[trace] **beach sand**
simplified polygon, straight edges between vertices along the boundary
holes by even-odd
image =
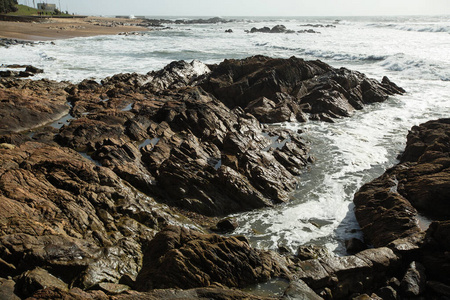
[[[81,18],[50,18],[36,21],[31,23],[27,22],[22,22],[0,21],[0,38],[14,39],[28,41],[45,41],[78,37],[83,37],[101,35],[113,35],[126,32],[147,31],[148,29],[141,26],[136,26],[142,21],[138,19],[112,18],[97,17],[85,17]]]

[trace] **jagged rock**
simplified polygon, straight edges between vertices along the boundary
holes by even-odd
[[[5,277],[18,275],[25,271],[41,266],[50,269],[52,274],[76,286],[87,288],[103,281],[117,282],[125,275],[136,277],[142,262],[142,252],[141,245],[152,238],[157,230],[169,221],[177,223],[164,209],[157,206],[153,199],[138,193],[123,183],[113,172],[106,168],[99,167],[72,150],[33,142],[26,142],[11,150],[0,149],[0,225],[0,250],[2,262],[1,275]]]
[[[149,83],[143,86],[144,89],[150,89],[155,92],[175,88],[180,88],[185,87],[192,84],[199,77],[206,74],[210,72],[209,68],[203,63],[199,61],[195,60],[190,63],[183,61],[177,61],[173,62],[168,65],[163,69],[159,71],[153,72],[148,73],[147,76],[149,76]]]
[[[153,289],[176,288],[186,289],[200,287],[207,287],[213,284],[218,284],[230,287],[242,287],[260,282],[266,281],[272,277],[288,277],[287,268],[281,264],[281,257],[277,260],[270,254],[253,249],[246,243],[234,237],[227,238],[212,234],[212,235],[203,234],[180,227],[170,226],[164,230],[158,233],[148,246],[145,254],[143,267],[136,280],[136,288],[140,291],[148,291]]]
[[[304,246],[300,246],[297,250],[296,256],[300,259],[305,260],[323,258],[329,255],[330,255],[328,251],[325,247],[316,245],[308,245]]]
[[[446,283],[450,282],[450,258],[449,254],[450,248],[449,238],[450,234],[450,220],[445,221],[436,221],[431,224],[426,233],[425,241],[421,248],[422,255],[421,256],[421,261],[426,270],[427,279],[438,282]]]
[[[334,299],[348,299],[351,294],[374,290],[385,285],[386,277],[397,272],[400,266],[400,257],[395,254],[391,249],[385,248],[376,248],[362,251],[355,255],[342,257],[335,257],[329,256],[317,259],[311,259],[294,263],[289,267],[296,277],[302,280],[317,292],[319,295],[331,293]]]
[[[152,197],[179,208],[188,215],[202,214],[215,216],[272,205],[289,200],[289,193],[296,187],[297,177],[312,159],[308,156],[307,149],[297,132],[261,125],[260,120],[270,122],[315,119],[327,119],[347,115],[364,104],[383,100],[391,93],[400,92],[387,78],[380,84],[359,73],[343,69],[337,70],[319,61],[307,62],[300,59],[275,59],[259,56],[241,60],[230,60],[218,65],[207,66],[199,62],[173,62],[162,70],[144,74],[119,74],[100,81],[86,80],[76,85],[46,81],[28,81],[0,80],[0,90],[5,96],[0,114],[13,107],[26,117],[42,109],[43,116],[19,125],[5,121],[0,142],[14,145],[0,148],[0,273],[1,277],[14,276],[41,267],[71,286],[84,289],[102,288],[112,294],[121,282],[144,291],[157,287],[177,288],[210,287],[184,291],[127,292],[116,297],[160,297],[172,295],[190,298],[251,298],[255,296],[225,287],[242,287],[275,277],[292,278],[293,272],[320,292],[342,298],[376,283],[396,267],[397,256],[385,249],[367,250],[350,257],[313,259],[298,262],[298,258],[252,249],[245,238],[210,235],[175,226],[154,235],[168,224],[180,224],[169,208],[155,202]],[[52,119],[61,104],[67,113],[70,107],[74,119],[59,129],[42,129],[31,138],[10,133],[10,131],[28,129]],[[35,293],[34,298],[107,299],[107,295],[100,291],[85,292],[76,288],[66,291],[48,287]],[[39,107],[33,104],[48,95],[54,96],[55,101],[43,100]],[[20,98],[31,101],[22,103],[15,98]],[[355,283],[349,274],[357,274]]]
[[[44,288],[57,288],[63,291],[68,291],[68,286],[62,280],[52,275],[45,270],[39,267],[24,273],[17,279],[16,286],[16,293],[23,297],[28,297],[33,295],[37,291]]]
[[[287,31],[286,27],[283,25],[277,25],[273,27],[270,32],[273,33],[283,33]]]
[[[416,262],[412,262],[409,267],[401,282],[400,288],[404,294],[408,297],[416,297],[420,295],[424,292],[426,285],[426,280],[425,269],[420,263]]]
[[[82,151],[92,153],[92,158],[112,170],[122,178],[148,194],[154,195],[165,202],[192,211],[208,215],[223,215],[227,213],[268,206],[288,200],[288,192],[295,188],[296,177],[309,160],[306,145],[292,132],[284,131],[284,146],[271,148],[271,141],[258,121],[238,108],[231,110],[200,88],[196,87],[171,90],[150,100],[141,99],[135,103],[136,110],[121,112],[112,109],[101,112],[95,112],[73,121],[62,129],[56,139],[60,144]]]
[[[450,207],[446,197],[450,192],[450,160],[449,156],[450,150],[449,146],[450,136],[450,119],[434,120],[413,128],[408,137],[407,146],[402,158],[402,163],[385,172],[382,176],[363,186],[355,195],[354,200],[356,217],[364,233],[366,240],[376,246],[384,246],[399,238],[405,238],[415,234],[421,230],[416,219],[417,209],[426,214],[448,216]]]
[[[292,33],[296,32],[292,30],[288,30],[284,25],[275,25],[275,26],[271,28],[267,27],[258,28],[254,27],[249,31],[246,32],[253,33],[259,32],[264,33]]]
[[[33,74],[39,74],[44,72],[44,70],[30,65],[28,66],[26,66],[25,72],[29,72]]]
[[[23,131],[43,125],[57,120],[70,112],[67,103],[65,88],[71,84],[67,83],[60,83],[43,79],[38,81],[1,79],[0,82],[0,134],[11,132]]]
[[[308,29],[306,30],[300,30],[296,32],[299,33],[315,33],[319,34],[321,33],[312,29]]]
[[[408,172],[403,172],[404,182],[401,191],[416,209],[420,210],[426,214],[445,217],[450,215],[450,203],[447,196],[450,192],[450,119],[440,119],[442,120],[431,121],[421,125],[413,127],[408,135],[405,151],[401,158],[401,162],[417,162],[408,169]]]
[[[99,290],[104,292],[109,295],[117,295],[122,293],[131,289],[129,286],[121,284],[111,283],[106,282],[102,282],[97,285],[91,288],[93,290]]]
[[[255,27],[253,27],[250,31],[250,33],[260,32],[265,33],[270,33],[271,29],[268,27],[259,28],[259,29]]]
[[[330,121],[334,118],[350,116],[354,110],[360,109],[366,104],[383,101],[387,99],[389,95],[405,92],[386,78],[380,83],[358,72],[349,70],[344,68],[336,69],[320,61],[306,61],[293,57],[289,59],[274,59],[262,56],[255,56],[241,60],[226,60],[219,65],[209,66],[212,71],[202,82],[201,86],[231,108],[239,106],[254,114],[261,122],[282,122],[295,118],[300,121],[305,121],[305,114],[309,114],[309,118]]]

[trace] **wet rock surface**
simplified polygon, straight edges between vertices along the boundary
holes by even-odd
[[[142,243],[152,239],[155,233],[169,222],[176,222],[169,211],[159,207],[152,199],[133,190],[109,169],[97,166],[74,151],[67,148],[34,142],[26,142],[12,149],[1,149],[0,188],[1,209],[0,218],[1,229],[0,244],[2,264],[0,277],[15,276],[37,266],[45,267],[50,274],[77,286],[87,288],[101,281],[119,281],[124,275],[136,278],[142,261]]]
[[[67,103],[67,94],[64,89],[71,85],[68,83],[51,81],[43,79],[38,81],[6,79],[0,78],[0,134],[12,131],[16,132],[34,128],[56,120],[69,113],[69,106]]]
[[[0,79],[0,275],[1,289],[8,293],[33,299],[102,299],[177,298],[262,299],[266,297],[236,289],[278,278],[296,281],[285,294],[285,299],[290,295],[344,299],[355,293],[361,293],[385,286],[385,277],[398,270],[399,255],[388,248],[363,250],[352,256],[338,258],[322,254],[320,250],[303,250],[303,257],[253,249],[244,237],[226,237],[205,232],[195,222],[206,221],[205,229],[216,223],[219,231],[232,231],[236,225],[232,222],[217,223],[218,218],[232,213],[271,206],[288,201],[304,168],[313,161],[300,133],[260,123],[315,119],[330,121],[335,117],[350,116],[352,111],[372,102],[383,101],[390,95],[403,92],[386,78],[380,83],[354,71],[333,68],[319,61],[307,62],[297,58],[279,59],[257,56],[241,60],[228,60],[218,65],[206,65],[200,62],[173,62],[162,70],[141,74],[119,74],[100,81],[85,80],[78,84],[10,79]],[[438,263],[431,259],[442,245],[435,241],[446,235],[446,224],[438,224],[428,236],[428,261],[420,262],[426,267]],[[430,276],[437,284],[428,284],[436,290],[445,290],[445,282],[436,277]],[[62,116],[67,118],[57,126],[47,126]],[[35,128],[29,135],[23,131]]]
[[[215,234],[206,235],[180,227],[169,227],[156,235],[149,245],[144,257],[143,267],[136,280],[136,288],[141,291],[148,291],[153,289],[176,288],[186,289],[200,287],[205,287],[216,284],[232,287],[243,287],[260,282],[264,282],[273,277],[288,277],[288,272],[286,266],[281,257],[276,258],[274,253],[263,252],[252,248],[247,241],[234,237],[221,237]]]
[[[431,121],[413,128],[408,135],[407,146],[401,158],[401,163],[387,171],[384,175],[363,186],[355,196],[354,201],[356,206],[355,213],[368,242],[376,246],[383,246],[396,239],[406,237],[420,230],[416,217],[419,210],[423,214],[442,218],[448,218],[450,211],[448,196],[450,192],[450,119],[442,119],[435,121]]]
[[[225,106],[222,102],[194,84],[200,77],[208,73],[210,68],[196,61],[192,63],[175,62],[167,66],[164,70],[143,75],[130,74],[116,75],[103,81],[102,85],[86,81],[69,91],[74,115],[80,117],[63,128],[55,139],[62,145],[92,154],[92,158],[110,169],[137,188],[171,205],[207,215],[219,215],[268,206],[288,201],[290,192],[296,187],[296,176],[309,160],[306,146],[295,132],[266,130],[253,115],[247,113],[238,107],[231,109]],[[272,139],[280,139],[280,146],[272,147]]]
[[[396,294],[405,298],[423,297],[427,299],[445,299],[448,295],[448,289],[450,282],[450,257],[448,256],[450,231],[449,221],[450,215],[448,197],[450,190],[450,146],[450,119],[442,119],[428,122],[412,128],[408,135],[406,148],[400,159],[400,163],[387,171],[384,175],[363,186],[354,198],[356,216],[364,233],[366,241],[376,246],[386,245],[402,256],[404,266],[396,277],[402,280],[400,284],[389,289],[384,289],[379,293],[388,293],[392,296]],[[419,213],[435,220],[428,228],[419,225],[418,217]],[[396,292],[389,293],[392,289]]]
[[[242,60],[226,60],[221,64],[209,67],[212,71],[208,76],[208,80],[201,84],[204,89],[214,95],[230,108],[238,106],[255,115],[260,121],[269,123],[293,120],[304,121],[308,119],[330,121],[334,118],[350,116],[354,110],[360,109],[367,104],[386,100],[389,95],[400,94],[405,91],[398,87],[386,77],[380,82],[368,78],[363,74],[343,68],[336,69],[320,61],[307,61],[294,57],[287,59],[274,59],[263,56],[255,56]]]

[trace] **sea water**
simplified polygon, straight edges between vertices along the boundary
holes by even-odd
[[[335,67],[344,67],[360,71],[379,81],[385,75],[407,91],[406,95],[390,97],[386,102],[369,105],[349,118],[338,119],[335,123],[314,122],[277,124],[284,127],[302,131],[304,137],[317,161],[306,168],[299,178],[298,188],[292,195],[292,200],[286,204],[236,215],[240,225],[236,233],[247,235],[254,245],[261,248],[276,249],[280,244],[295,250],[297,246],[311,243],[322,244],[339,254],[345,253],[343,245],[345,239],[362,236],[353,212],[352,198],[355,192],[365,183],[377,177],[397,162],[397,158],[404,148],[408,131],[413,126],[434,119],[450,116],[450,16],[410,17],[345,17],[291,18],[269,17],[223,18],[235,20],[230,23],[186,25],[170,25],[166,28],[129,36],[102,36],[53,41],[29,46],[18,45],[0,49],[0,64],[31,64],[46,71],[36,77],[77,82],[87,78],[98,80],[118,73],[129,72],[145,73],[160,69],[172,61],[197,59],[207,63],[218,63],[227,58],[243,58],[253,55],[263,55],[286,58],[294,56],[310,60],[319,59]],[[291,34],[245,33],[253,27],[282,25],[291,30],[312,29],[318,33],[295,33]],[[233,33],[224,33],[228,29],[232,29]]]

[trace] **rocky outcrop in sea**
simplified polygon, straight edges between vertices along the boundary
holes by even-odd
[[[450,286],[449,265],[450,209],[449,197],[450,191],[450,119],[441,119],[428,122],[412,128],[407,137],[407,144],[404,152],[400,157],[400,163],[387,171],[380,177],[362,187],[354,198],[356,217],[363,231],[367,243],[377,247],[387,246],[402,255],[403,267],[396,278],[401,281],[400,287],[393,287],[399,295],[406,298],[411,297],[423,297],[427,299],[444,299],[449,296]]]
[[[0,225],[0,294],[35,299],[133,299],[145,297],[149,299],[204,298],[264,299],[272,296],[256,294],[247,287],[277,279],[285,285],[279,298],[344,299],[366,293],[397,293],[399,286],[414,286],[404,274],[406,258],[420,248],[435,254],[445,247],[446,223],[434,223],[428,231],[426,243],[415,243],[426,235],[408,222],[402,223],[404,211],[397,213],[401,229],[377,242],[370,234],[377,231],[376,219],[361,223],[368,243],[381,248],[353,247],[351,256],[335,257],[318,248],[303,248],[297,253],[267,251],[253,248],[244,236],[219,235],[209,230],[219,219],[232,213],[273,206],[289,201],[304,168],[313,162],[306,143],[297,132],[270,125],[277,122],[319,120],[331,122],[336,118],[347,117],[365,105],[386,100],[391,95],[405,92],[385,77],[379,82],[355,71],[334,68],[320,61],[306,61],[298,58],[280,59],[255,56],[240,60],[228,60],[216,65],[206,65],[200,62],[173,62],[161,70],[142,74],[118,74],[100,81],[86,80],[78,84],[45,80],[0,79]],[[401,185],[397,190],[417,195],[414,184],[406,175],[395,175]],[[363,200],[372,202],[391,192],[392,185],[385,191],[361,190]],[[410,265],[409,274],[428,272],[433,261],[422,260]],[[445,290],[446,281],[438,278],[424,284],[426,289]],[[420,133],[413,149],[428,149],[427,133]],[[445,165],[445,157],[434,153],[425,156]],[[419,154],[407,149],[404,156],[408,161]],[[381,215],[369,209],[360,214],[372,216]],[[447,146],[445,140],[429,149]],[[421,203],[428,197],[424,195],[415,202]],[[401,244],[397,238],[409,239]]]

